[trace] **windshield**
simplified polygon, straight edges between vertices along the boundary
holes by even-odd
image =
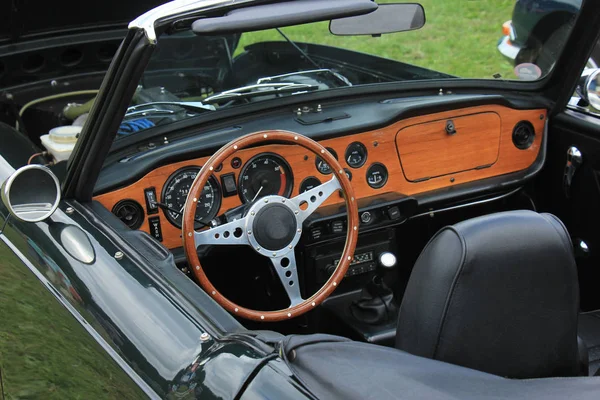
[[[250,103],[261,102],[289,96],[301,96],[307,93],[391,82],[418,81],[469,78],[500,80],[533,81],[541,79],[551,71],[575,22],[580,4],[577,0],[564,2],[506,1],[422,0],[426,23],[420,29],[390,34],[336,36],[330,32],[329,22],[321,22],[260,31],[218,36],[197,35],[191,30],[161,37],[120,128],[116,140],[165,124]]]

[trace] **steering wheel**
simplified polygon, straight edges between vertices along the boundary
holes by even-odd
[[[321,145],[309,138],[292,132],[279,130],[258,132],[235,139],[217,151],[205,164],[195,179],[189,191],[184,209],[182,229],[183,244],[188,262],[203,289],[224,308],[234,315],[257,321],[280,321],[296,317],[310,311],[326,299],[340,283],[347,271],[356,247],[359,223],[357,202],[350,182],[337,160]],[[197,202],[205,185],[215,169],[238,151],[251,146],[260,145],[270,142],[299,145],[319,156],[332,167],[333,174],[332,179],[314,188],[289,199],[281,196],[271,195],[260,198],[250,204],[243,218],[201,231],[194,230]],[[273,311],[260,311],[246,308],[236,304],[223,296],[208,279],[199,260],[197,248],[202,245],[242,245],[249,245],[258,253],[270,259],[271,263],[285,290],[290,301],[290,308]],[[324,285],[308,299],[303,299],[301,295],[294,249],[301,237],[303,222],[330,196],[340,190],[344,193],[347,216],[347,224],[346,239],[342,255],[334,272]],[[252,267],[239,264],[239,268]]]

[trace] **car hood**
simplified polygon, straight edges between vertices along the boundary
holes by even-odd
[[[23,41],[60,34],[84,32],[110,28],[124,28],[133,19],[151,9],[166,2],[165,0],[144,0],[128,1],[116,0],[94,1],[57,0],[53,1],[43,0],[5,0],[0,2],[0,44]]]

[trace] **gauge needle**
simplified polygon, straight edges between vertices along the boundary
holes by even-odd
[[[263,187],[262,185],[252,200],[253,203],[259,195],[263,188]]]
[[[162,203],[158,202],[154,202],[154,204],[158,205],[160,207],[164,210],[166,210],[174,213],[177,215],[183,215],[183,209],[185,206],[179,211],[173,209]],[[199,219],[195,218],[194,217],[194,221],[198,223],[204,225],[202,226],[207,226],[207,224]]]

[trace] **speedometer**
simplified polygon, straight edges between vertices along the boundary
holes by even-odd
[[[256,156],[246,163],[239,176],[239,181],[238,185],[242,201],[246,202],[250,202],[255,199],[270,195],[277,195],[287,197],[291,195],[293,180],[292,174],[289,166],[284,159],[275,154],[269,153],[264,153]]]
[[[168,178],[163,188],[162,197],[162,202],[169,208],[163,211],[168,221],[181,229],[184,207],[191,186],[200,170],[200,167],[187,167],[177,171]],[[219,210],[221,202],[221,197],[220,188],[216,180],[211,176],[204,187],[197,204],[195,219],[204,223],[207,223],[216,216]],[[201,225],[197,223],[195,227],[200,229]]]

